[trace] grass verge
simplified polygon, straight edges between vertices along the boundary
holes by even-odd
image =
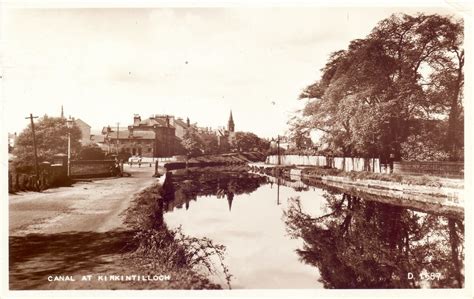
[[[163,219],[166,204],[161,186],[157,184],[144,190],[138,194],[132,204],[125,212],[125,224],[133,232],[133,236],[129,242],[132,248],[128,254],[124,255],[124,262],[140,273],[151,273],[167,275],[172,278],[158,287],[169,289],[220,289],[221,285],[211,281],[210,277],[220,277],[230,290],[231,275],[224,262],[225,246],[212,243],[214,242],[207,238],[196,238],[184,235],[180,228],[169,229]]]

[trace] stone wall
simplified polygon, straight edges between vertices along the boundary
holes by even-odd
[[[112,170],[115,166],[115,160],[77,160],[75,161],[71,161],[70,174],[71,178],[84,178],[101,177],[112,176]]]
[[[441,176],[457,178],[464,178],[464,162],[428,162],[406,161],[401,162],[394,162],[393,169],[393,173],[399,174],[420,175],[424,174]]]
[[[67,168],[62,165],[51,165],[48,163],[41,163],[39,166],[39,177],[37,177],[33,170],[28,172],[18,172],[9,162],[8,177],[8,181],[9,193],[13,193],[23,191],[41,191],[52,187],[65,186],[70,184],[70,181],[67,176]]]
[[[367,171],[379,173],[386,170],[381,166],[378,158],[363,158],[341,157],[310,156],[306,155],[280,155],[280,165],[290,165],[313,166],[334,168],[346,171]],[[278,164],[278,155],[267,156],[266,163],[269,164]]]

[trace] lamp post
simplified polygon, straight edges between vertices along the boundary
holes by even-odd
[[[66,123],[68,131],[67,133],[68,137],[68,141],[67,160],[67,175],[69,178],[70,174],[70,167],[71,149],[71,142],[70,138],[71,133],[70,133],[73,126],[73,120],[69,117],[70,118],[66,120]]]

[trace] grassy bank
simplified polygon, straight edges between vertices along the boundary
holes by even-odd
[[[348,178],[353,181],[364,180],[368,180],[399,183],[397,184],[415,185],[440,188],[442,187],[455,188],[463,188],[463,181],[458,179],[449,179],[441,177],[425,175],[416,176],[412,175],[386,174],[367,172],[356,172],[354,171],[348,172],[341,170],[332,168],[310,167],[305,167],[302,169],[301,176],[303,177],[320,179],[331,176]],[[296,168],[296,166],[276,166],[276,167],[263,170],[265,173],[270,174],[280,173],[289,176],[290,170]]]
[[[397,183],[409,185],[416,185],[441,188],[440,187],[460,188],[464,187],[460,180],[447,179],[441,177],[425,175],[416,176],[414,175],[387,174],[368,172],[354,172],[356,171],[347,172],[336,169],[312,168],[307,168],[302,171],[302,176],[312,177],[335,176],[346,177],[354,181],[359,180],[371,180]]]
[[[140,283],[139,288],[162,289],[220,289],[221,286],[210,281],[209,276],[216,275],[221,277],[230,289],[230,275],[223,261],[225,250],[224,246],[214,244],[210,239],[204,238],[200,239],[184,235],[180,229],[169,229],[163,219],[165,195],[161,185],[157,184],[146,189],[137,195],[131,207],[125,213],[125,223],[133,234],[129,243],[131,250],[124,256],[123,263],[138,273],[147,273],[168,275],[172,278],[168,281],[156,283]]]

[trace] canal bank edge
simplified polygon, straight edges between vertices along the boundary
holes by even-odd
[[[460,215],[464,215],[464,202],[463,181],[451,179],[417,177],[411,178],[412,184],[393,181],[358,178],[364,176],[364,174],[354,173],[350,173],[328,169],[309,167],[287,166],[283,166],[254,163],[248,164],[253,171],[274,176],[285,176],[289,178],[295,178],[304,181],[311,181],[341,190],[363,193],[371,196],[392,197],[398,201],[417,202],[427,205],[433,205],[433,208],[450,213],[454,213]],[[415,184],[419,182],[427,184]],[[386,179],[386,174],[382,179]]]
[[[159,177],[158,181],[153,185],[143,190],[136,195],[131,205],[124,213],[125,218],[124,222],[127,228],[134,233],[132,244],[133,250],[124,255],[123,261],[126,266],[139,272],[143,272],[148,273],[156,269],[161,273],[169,275],[171,279],[168,282],[156,284],[140,284],[138,289],[221,289],[221,286],[210,281],[204,273],[197,272],[192,265],[186,262],[183,265],[175,261],[187,261],[187,259],[182,257],[175,259],[163,259],[167,256],[169,257],[178,255],[192,250],[192,245],[185,249],[187,242],[179,242],[178,238],[181,233],[180,229],[172,230],[168,228],[162,217],[164,212],[162,202],[164,192],[163,186],[168,174],[165,173]],[[146,248],[151,244],[155,244],[155,248],[151,251]]]

